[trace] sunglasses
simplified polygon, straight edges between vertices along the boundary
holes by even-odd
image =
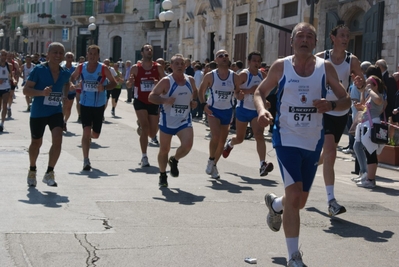
[[[228,58],[229,55],[226,53],[225,54],[221,54],[217,55],[217,58]]]

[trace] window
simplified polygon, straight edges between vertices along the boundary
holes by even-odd
[[[295,16],[298,14],[298,1],[293,2],[287,3],[283,5],[283,18],[285,18]]]
[[[42,5],[42,13],[45,13],[45,2],[43,2]]]
[[[248,24],[248,13],[243,13],[245,14],[239,14],[237,17],[237,26],[244,26]]]

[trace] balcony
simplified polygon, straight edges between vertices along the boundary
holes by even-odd
[[[30,13],[28,14],[24,14],[22,18],[23,25],[31,28],[34,27],[36,27],[40,25],[40,18],[38,17],[39,13]]]
[[[82,2],[72,2],[71,5],[71,10],[70,15],[72,18],[84,21],[89,17],[91,16],[95,16],[96,14],[97,1],[89,0]]]
[[[18,3],[9,3],[11,4],[6,4],[5,13],[8,15],[19,15],[25,13],[24,6],[24,4]]]
[[[124,4],[124,0],[111,0],[113,1],[105,0],[100,0],[99,2],[98,0],[98,5],[97,14],[100,15],[105,16],[105,19],[109,21],[109,22],[122,21],[123,18],[125,14],[124,10],[125,10]]]

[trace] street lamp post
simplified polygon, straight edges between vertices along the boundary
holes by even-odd
[[[96,20],[94,16],[91,16],[89,19],[89,23],[90,23],[88,27],[89,32],[90,30],[91,36],[91,43],[93,46],[94,42],[94,34],[97,26],[96,26],[95,22]]]
[[[0,40],[1,38],[0,43],[1,41],[0,49],[3,49],[3,44],[4,30],[2,29],[0,29]]]
[[[170,22],[173,20],[174,14],[172,10],[172,2],[169,0],[164,0],[162,3],[162,7],[164,11],[159,14],[159,20],[163,23],[165,31],[164,40],[164,46],[163,57],[166,61],[167,57],[167,33],[169,26]]]
[[[19,53],[19,41],[21,34],[21,28],[19,27],[17,27],[16,32],[17,39],[16,43],[16,47],[15,52],[18,53]]]

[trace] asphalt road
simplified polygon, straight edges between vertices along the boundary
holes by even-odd
[[[135,114],[132,105],[124,102],[126,94],[123,90],[114,118],[110,114],[110,106],[106,111],[106,120],[100,138],[92,143],[90,157],[93,169],[90,173],[82,171],[83,160],[80,143],[82,132],[81,125],[76,123],[77,117],[75,107],[68,126],[68,132],[64,135],[62,152],[55,170],[58,188],[49,187],[40,181],[46,169],[51,139],[47,128],[37,164],[39,181],[36,188],[28,188],[26,182],[29,164],[27,150],[30,143],[29,118],[20,88],[12,108],[13,118],[5,122],[5,133],[0,134],[0,177],[2,186],[0,192],[0,266],[32,266],[36,267],[57,266],[202,266],[248,266],[243,260],[247,257],[256,257],[258,266],[285,266],[287,254],[283,230],[275,234],[268,228],[265,221],[267,210],[263,199],[266,192],[284,193],[274,150],[267,139],[268,160],[274,162],[275,170],[265,177],[259,177],[259,163],[253,138],[235,147],[228,159],[221,159],[218,165],[221,179],[217,182],[205,174],[209,140],[204,137],[207,133],[204,123],[194,122],[195,139],[193,148],[187,157],[179,161],[180,178],[172,178],[169,174],[169,188],[162,189],[158,187],[157,147],[149,146],[148,153],[151,167],[143,168],[139,165],[141,154],[139,147]],[[327,214],[327,203],[321,167],[319,169],[307,205],[301,213],[301,230],[300,241],[304,262],[309,266],[329,267],[336,266],[376,266],[399,267],[399,222],[399,171],[379,167],[377,174],[377,187],[371,190],[357,187],[350,179],[354,163],[349,155],[338,152],[336,167],[336,199],[347,208],[347,213],[331,219]],[[178,145],[175,137],[172,144],[172,154]],[[342,137],[341,147],[347,145],[347,137]]]

